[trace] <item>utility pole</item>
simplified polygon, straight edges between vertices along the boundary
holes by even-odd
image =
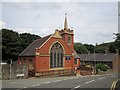
[[[117,71],[118,75],[120,73],[119,70],[120,72],[119,67],[119,61],[120,63],[119,58],[119,49],[116,49],[117,55],[117,64],[118,62],[117,67]]]
[[[95,45],[94,47],[94,72],[96,75],[96,63],[95,58],[96,60],[95,55]]]
[[[12,58],[10,61],[10,78],[11,80],[12,72]]]

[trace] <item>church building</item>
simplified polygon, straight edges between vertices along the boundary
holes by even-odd
[[[35,72],[35,76],[39,76],[44,74],[43,73],[46,75],[53,74],[63,74],[70,71],[73,72],[75,71],[75,67],[79,67],[80,65],[80,58],[75,56],[76,54],[74,50],[74,35],[73,30],[69,29],[68,26],[67,19],[67,15],[65,15],[64,27],[65,28],[60,30],[56,29],[54,33],[41,38],[33,41],[27,48],[20,53],[18,57],[18,61],[22,63],[21,64],[27,63],[28,67],[28,70],[31,71],[33,70]]]

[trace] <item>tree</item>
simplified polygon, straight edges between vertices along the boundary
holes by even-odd
[[[115,36],[115,41],[110,44],[109,51],[115,53],[116,53],[116,49],[118,49],[119,50],[119,54],[120,54],[120,33],[114,34]]]
[[[107,43],[103,43],[98,45],[96,45],[95,49],[96,53],[106,53],[106,51],[109,52],[109,47],[111,42]]]
[[[112,42],[109,47],[109,51],[112,53],[116,53],[117,46],[115,42]]]
[[[13,59],[13,60],[17,58],[16,54],[17,55],[18,55],[20,42],[18,37],[18,33],[16,32],[11,31],[13,30],[3,29],[2,30],[2,60],[7,60],[7,61],[11,59]]]
[[[28,33],[21,33],[23,34],[19,34],[19,37],[21,42],[21,46],[23,50],[31,43],[35,40],[39,38],[40,38],[40,36]]]
[[[120,54],[120,33],[114,34],[116,35],[115,46],[116,44],[116,49],[118,49],[119,50],[119,54]]]
[[[106,64],[99,63],[96,65],[96,69],[99,69],[103,71],[107,71],[108,70],[108,66],[104,65]]]
[[[40,37],[36,35],[32,35],[28,33],[19,34],[19,33],[12,30],[7,29],[3,29],[1,30],[2,32],[2,60],[7,62],[11,61],[9,60],[12,59],[14,61],[18,59],[18,55],[31,43],[35,40],[35,39],[40,38]]]
[[[76,52],[81,54],[88,53],[88,49],[82,44],[80,43],[74,43],[74,48],[76,51]]]
[[[90,44],[91,45],[87,44],[84,44],[84,45],[88,50],[90,53],[94,53],[94,45]]]

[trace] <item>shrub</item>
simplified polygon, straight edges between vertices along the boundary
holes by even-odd
[[[104,64],[100,63],[96,65],[96,69],[99,69],[103,71],[107,71],[108,69],[108,67]]]

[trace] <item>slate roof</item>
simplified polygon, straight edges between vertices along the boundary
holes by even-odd
[[[35,49],[41,46],[51,35],[47,35],[49,36],[46,36],[42,38],[35,40],[21,53],[20,52],[19,56],[34,56],[35,54]]]
[[[113,59],[115,58],[116,54],[114,53],[102,54],[104,53],[96,53],[95,56],[95,60],[94,59],[94,54],[93,53],[91,54],[79,54],[80,60],[83,61],[102,61],[107,62],[109,62],[107,61],[112,62]]]
[[[80,58],[76,51],[74,49],[74,58]]]

